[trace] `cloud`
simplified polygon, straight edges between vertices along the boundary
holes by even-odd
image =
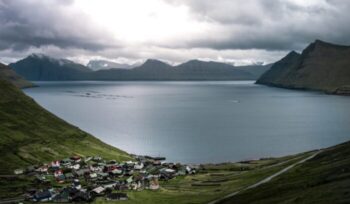
[[[316,39],[342,44],[350,44],[350,18],[349,14],[350,6],[350,1],[336,0],[220,0],[150,0],[146,1],[130,0],[52,0],[48,1],[36,0],[0,0],[0,60],[10,62],[34,52],[38,52],[58,57],[70,58],[84,63],[92,58],[127,59],[131,62],[149,58],[156,58],[177,63],[195,58],[231,62],[238,64],[253,63],[263,61],[267,63],[275,61],[291,50],[301,51],[305,46]]]
[[[38,47],[53,45],[62,48],[78,48],[90,50],[99,50],[108,47],[117,46],[111,41],[112,37],[102,28],[95,25],[91,25],[87,16],[72,7],[74,0],[54,0],[50,1],[30,0],[0,0],[0,50],[11,49],[15,51],[20,51],[28,49],[32,47]]]
[[[178,5],[186,5],[191,9],[194,16],[203,21],[211,22],[213,29],[207,34],[194,39],[187,44],[188,47],[202,47],[216,49],[254,49],[277,50],[289,50],[293,49],[300,50],[308,44],[316,39],[321,39],[337,43],[346,44],[350,44],[350,27],[349,29],[350,20],[348,12],[350,5],[350,1],[332,0],[305,1],[297,0],[234,0],[222,0],[218,1],[204,0],[167,0],[171,3]]]

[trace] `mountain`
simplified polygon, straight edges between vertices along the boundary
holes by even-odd
[[[26,58],[10,65],[18,74],[29,80],[47,81],[58,80],[56,81],[65,80],[254,80],[258,78],[262,72],[268,68],[267,66],[250,66],[236,67],[228,64],[216,62],[207,62],[196,60],[192,60],[176,66],[172,66],[159,60],[150,59],[141,65],[130,69],[124,69],[118,68],[93,71],[89,68],[83,65],[77,64],[68,60],[60,60],[42,55],[31,55]]]
[[[345,46],[332,44],[318,40],[312,43],[300,54],[293,51],[272,66],[270,70],[263,74],[257,81],[258,84],[262,84],[287,88],[306,89],[324,91],[329,93],[344,94],[350,93],[350,46]]]
[[[350,203],[350,156],[350,141],[324,150],[313,158],[297,166],[283,174],[274,178],[269,182],[255,188],[249,189],[223,201],[221,204],[241,203],[248,204],[259,204],[282,203],[286,204],[291,203],[303,203],[307,204],[312,203],[318,204],[339,203]]]
[[[257,79],[263,74],[270,69],[273,64],[268,64],[264,65],[251,65],[239,66],[235,66],[236,69],[242,70],[250,73],[251,74]]]
[[[8,65],[15,70],[19,75],[23,76],[26,80],[37,81],[46,80],[50,81],[71,80],[82,80],[86,78],[88,73],[93,71],[83,65],[75,63],[69,60],[63,59],[57,59],[47,56],[40,54],[32,54],[26,58],[14,63]]]
[[[33,164],[37,164],[43,162],[48,162],[57,159],[62,159],[69,156],[76,155],[98,155],[112,159],[120,160],[130,159],[128,154],[118,149],[104,143],[87,133],[71,125],[47,111],[40,106],[31,98],[27,96],[19,89],[7,81],[0,79],[0,131],[1,135],[0,140],[0,150],[1,154],[0,161],[0,175],[11,174],[15,168],[24,167]]]
[[[26,80],[21,77],[14,71],[9,67],[1,63],[0,64],[0,80],[5,80],[10,82],[14,85],[19,88],[27,88],[32,87],[35,85],[30,82]]]
[[[104,60],[90,60],[86,66],[95,71],[99,70],[110,69],[118,68],[119,69],[130,69],[135,67],[139,65],[135,64],[131,64],[133,65],[127,64],[123,64],[110,61]]]
[[[246,71],[238,69],[231,65],[223,63],[215,62],[210,61],[208,62],[197,60],[191,60],[187,62],[179,65],[175,67],[177,73],[180,78],[184,78],[190,80],[199,80],[203,79],[210,80],[240,80],[253,79],[254,77],[253,75]]]

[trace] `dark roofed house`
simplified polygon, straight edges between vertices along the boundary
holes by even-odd
[[[109,177],[109,174],[107,173],[99,172],[101,173],[97,173],[99,179],[105,179]]]
[[[112,193],[108,194],[106,199],[109,200],[127,200],[128,198],[127,194],[125,193]]]
[[[70,201],[73,202],[87,202],[92,201],[92,197],[88,194],[90,193],[79,191],[73,195],[72,196]]]
[[[66,166],[71,164],[72,160],[68,158],[66,158],[60,161],[61,165]]]
[[[79,169],[81,170],[76,170],[75,173],[75,175],[79,177],[90,174],[90,169]]]
[[[50,201],[52,199],[52,195],[50,191],[49,190],[45,190],[43,191],[37,192],[33,197],[33,201],[37,202],[40,201]]]
[[[60,193],[53,197],[52,201],[56,203],[68,203],[69,201],[70,195],[69,197],[70,192],[67,190],[62,190]]]
[[[82,162],[81,161],[81,157],[79,156],[74,156],[70,158],[70,159],[76,163]]]

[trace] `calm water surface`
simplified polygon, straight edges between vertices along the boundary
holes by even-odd
[[[251,80],[242,82],[36,82],[41,87],[24,90],[28,95],[32,97],[41,105],[53,113],[108,143],[131,153],[159,156],[165,156],[169,161],[191,163],[220,162],[241,160],[272,156],[280,156],[328,146],[340,143],[350,139],[350,97],[334,96],[319,93],[288,90],[255,85]]]

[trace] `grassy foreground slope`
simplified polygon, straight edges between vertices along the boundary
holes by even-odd
[[[315,203],[320,204],[325,203],[350,203],[350,142],[348,142],[325,150],[314,158],[306,162],[284,174],[274,179],[270,182],[253,189],[245,191],[223,202],[224,204],[235,203],[255,204],[280,203]]]
[[[49,161],[62,158],[73,155],[100,155],[104,157],[119,160],[130,159],[128,154],[118,149],[108,145],[76,127],[69,124],[39,106],[34,100],[27,96],[20,90],[10,83],[0,79],[0,164],[0,174],[5,174],[12,173],[15,168],[22,167],[32,164]]]

